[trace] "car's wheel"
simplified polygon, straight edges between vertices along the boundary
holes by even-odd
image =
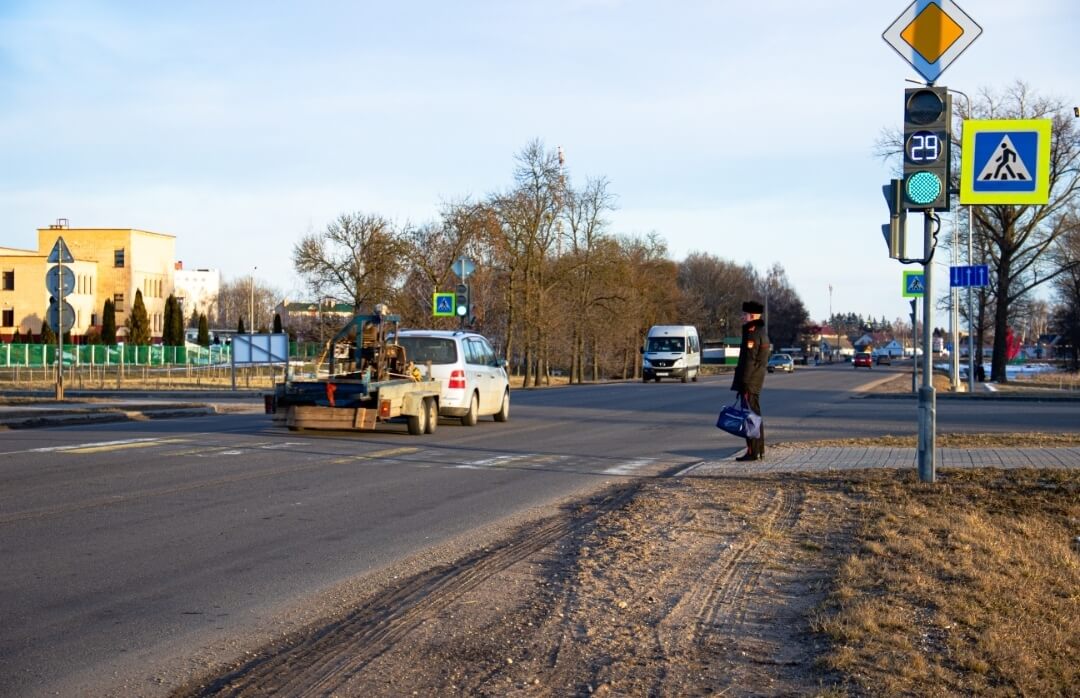
[[[505,391],[500,409],[494,416],[494,420],[497,422],[504,422],[508,421],[510,408],[509,391]]]
[[[425,399],[424,411],[426,412],[426,426],[425,433],[430,434],[435,433],[438,423],[438,404],[435,398],[431,397]]]
[[[413,415],[407,416],[407,427],[409,435],[422,435],[427,429],[428,416],[427,405],[423,404],[420,409],[418,414],[414,416]]]
[[[644,383],[648,383],[650,379],[649,378],[648,376],[644,376],[643,374],[642,381]]]
[[[479,403],[478,395],[474,392],[472,395],[468,412],[460,418],[463,426],[473,426],[477,424],[478,416]]]
[[[772,373],[774,372],[774,368],[770,366],[766,368],[768,373]]]
[[[657,375],[654,379],[654,381],[658,383],[661,382],[661,378],[658,376]]]

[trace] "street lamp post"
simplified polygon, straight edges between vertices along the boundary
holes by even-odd
[[[250,280],[249,289],[249,326],[248,328],[249,334],[253,334],[255,322],[254,317],[254,272],[258,270],[256,265],[253,269],[253,273]]]

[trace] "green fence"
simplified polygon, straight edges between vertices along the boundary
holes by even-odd
[[[227,364],[231,361],[231,347],[214,345],[207,348],[186,346],[142,345],[63,345],[63,365],[68,366],[204,366]],[[33,367],[54,366],[56,362],[57,345],[16,344],[0,344],[0,367]]]

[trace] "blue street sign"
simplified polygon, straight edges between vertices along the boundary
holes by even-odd
[[[454,293],[444,292],[437,292],[433,294],[433,315],[437,317],[453,317],[455,309],[455,297]]]
[[[903,271],[903,291],[902,296],[906,298],[915,298],[924,296],[925,288],[925,273],[922,271]]]
[[[962,145],[960,204],[1046,204],[1049,199],[1050,147],[1052,123],[1046,119],[1024,120],[965,120]]]
[[[973,266],[950,266],[950,287],[984,287],[989,285],[988,265],[975,265]]]

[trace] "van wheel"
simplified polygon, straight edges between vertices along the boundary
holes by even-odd
[[[494,421],[499,422],[504,422],[508,421],[509,417],[510,404],[509,397],[509,391],[505,391],[500,409],[494,416]]]
[[[471,399],[469,409],[467,413],[461,417],[461,422],[463,426],[474,426],[477,424],[478,416],[478,395],[473,392]]]
[[[698,378],[698,373],[699,372],[695,371],[691,380],[693,381],[691,382],[697,382]]]
[[[436,430],[438,423],[438,404],[435,398],[429,397],[424,400],[424,410],[426,414],[426,426],[425,433],[429,434],[433,434]]]
[[[681,377],[681,382],[685,384],[686,383],[688,382],[688,373],[684,372],[682,376]]]

